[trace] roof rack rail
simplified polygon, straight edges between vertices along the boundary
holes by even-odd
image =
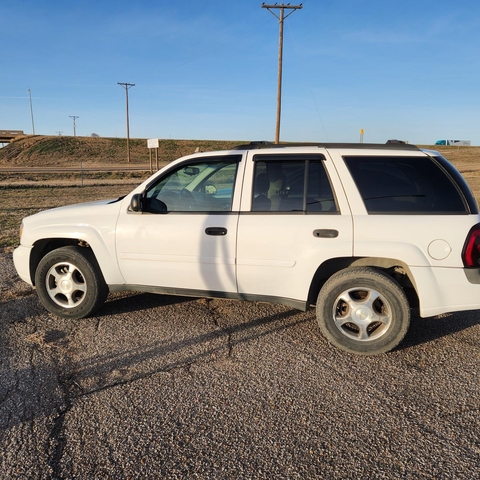
[[[387,144],[367,143],[332,143],[328,142],[326,143],[304,142],[288,143],[276,144],[266,141],[254,141],[248,144],[243,144],[233,147],[234,150],[275,149],[274,148],[304,147],[337,148],[373,149],[392,150],[419,150],[418,146],[410,144],[394,143]]]
[[[233,149],[243,150],[250,149],[280,147],[284,145],[279,145],[272,143],[274,142],[266,141],[253,141],[248,144],[243,144],[233,147]]]

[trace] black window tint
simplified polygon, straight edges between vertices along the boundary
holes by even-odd
[[[305,185],[304,177],[305,173],[305,161],[257,161],[255,164],[254,190],[252,203],[252,211],[275,211],[279,212],[294,211],[302,211]]]
[[[406,213],[429,214],[450,214],[467,213],[467,209],[460,192],[442,168],[430,158],[424,157],[345,157],[345,161],[358,188],[369,213]]]
[[[306,207],[308,212],[338,212],[332,189],[327,175],[324,166],[323,162],[318,161],[314,162],[309,162],[308,183],[308,190],[307,203]]]
[[[266,156],[257,156],[255,163],[255,175],[253,188],[252,211],[297,212],[338,212],[330,184],[322,161],[314,159],[310,160],[304,160],[300,158],[296,160],[291,159],[280,160],[276,157],[263,160]]]
[[[456,168],[446,159],[440,155],[434,155],[433,158],[445,169],[461,191],[467,203],[470,213],[474,214],[478,214],[478,207],[477,202],[467,182]]]

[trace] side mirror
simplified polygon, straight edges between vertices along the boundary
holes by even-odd
[[[142,210],[142,194],[134,194],[132,197],[130,204],[130,209],[134,212],[141,212]]]

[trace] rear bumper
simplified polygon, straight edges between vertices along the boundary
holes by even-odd
[[[474,284],[480,285],[480,269],[474,268],[465,268],[464,271],[466,277],[469,283]]]
[[[27,247],[21,245],[15,249],[13,253],[13,257],[14,265],[20,278],[30,285],[33,285],[30,273],[30,254],[33,247]]]
[[[468,272],[463,268],[452,268],[410,267],[412,273],[415,279],[416,288],[420,303],[420,315],[423,317],[428,317],[450,312],[480,309],[480,283],[476,283],[475,278],[480,278],[480,273],[472,271]]]

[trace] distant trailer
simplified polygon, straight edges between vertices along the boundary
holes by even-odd
[[[436,145],[455,146],[471,146],[471,141],[469,140],[439,140],[434,144]]]
[[[24,132],[20,130],[0,130],[0,143],[9,143],[15,138],[20,135],[24,135]]]

